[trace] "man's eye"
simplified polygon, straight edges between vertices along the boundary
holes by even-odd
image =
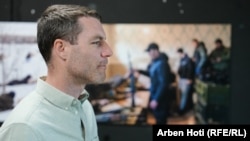
[[[99,45],[100,45],[100,41],[94,41],[96,42],[92,42],[92,44]]]

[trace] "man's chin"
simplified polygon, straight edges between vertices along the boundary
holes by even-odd
[[[105,75],[101,77],[99,77],[99,78],[94,80],[89,83],[91,84],[100,84],[104,82],[106,77],[106,75]]]

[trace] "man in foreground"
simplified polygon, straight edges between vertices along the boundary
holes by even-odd
[[[48,67],[48,75],[38,79],[36,89],[22,100],[15,108],[12,113],[2,126],[0,130],[0,140],[3,141],[81,141],[99,141],[96,120],[92,107],[88,100],[88,94],[84,89],[86,84],[103,82],[105,78],[105,72],[108,59],[113,53],[105,40],[106,36],[101,23],[101,18],[96,11],[87,8],[82,6],[72,5],[52,5],[46,9],[38,21],[37,32],[37,40],[39,49]]]

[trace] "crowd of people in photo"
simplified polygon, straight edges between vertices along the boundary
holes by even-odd
[[[185,115],[189,111],[193,110],[194,106],[193,98],[193,94],[195,90],[194,87],[197,79],[207,83],[213,83],[219,85],[228,85],[230,81],[229,73],[230,59],[230,48],[225,46],[223,42],[219,37],[214,41],[215,47],[209,54],[206,46],[204,42],[196,39],[192,39],[192,43],[195,49],[194,48],[193,56],[189,56],[186,51],[184,47],[179,47],[176,51],[180,58],[179,66],[177,72],[173,72],[171,67],[168,62],[169,59],[167,53],[161,51],[159,45],[156,43],[151,43],[146,50],[151,58],[151,63],[148,65],[147,70],[135,70],[135,72],[140,74],[145,75],[150,77],[151,83],[149,90],[150,94],[149,106],[148,107],[154,116],[156,120],[156,124],[163,124],[167,123],[167,119],[174,113],[181,116]],[[176,100],[176,92],[179,92],[180,96],[178,104],[176,109],[172,114],[171,105],[171,101]],[[173,88],[173,83],[177,83],[176,88]]]

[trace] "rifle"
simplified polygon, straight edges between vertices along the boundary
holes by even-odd
[[[129,74],[130,79],[130,83],[131,93],[131,98],[132,102],[131,100],[131,104],[132,110],[135,106],[135,94],[136,90],[135,81],[135,77],[133,72],[133,68],[130,56],[129,52],[128,54],[129,64],[130,76]]]

